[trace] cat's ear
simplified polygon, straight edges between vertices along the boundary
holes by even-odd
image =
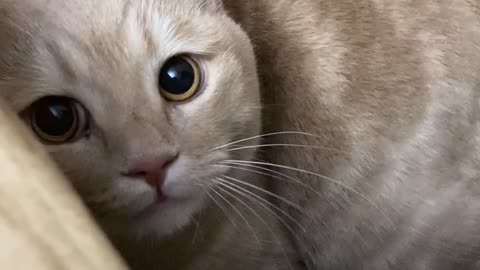
[[[207,12],[215,13],[219,13],[224,11],[223,3],[222,0],[201,0],[201,5],[202,9],[209,11]]]

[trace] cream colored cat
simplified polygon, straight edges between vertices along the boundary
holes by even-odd
[[[247,1],[193,0],[84,0],[0,0],[0,93],[32,128],[73,183],[102,226],[135,269],[480,269],[480,126],[480,17],[478,3],[464,0],[440,1],[255,0]]]

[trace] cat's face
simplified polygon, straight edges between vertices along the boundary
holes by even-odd
[[[185,225],[206,205],[216,177],[221,177],[227,170],[223,167],[214,165],[225,159],[251,159],[254,153],[248,150],[229,152],[227,147],[218,147],[236,140],[256,135],[260,130],[260,104],[254,59],[250,44],[243,32],[210,3],[199,4],[203,1],[157,1],[52,1],[36,0],[26,4],[2,4],[0,8],[8,14],[0,24],[2,36],[7,37],[0,54],[0,94],[7,99],[31,127],[101,221],[116,224],[117,229],[129,229],[144,233],[167,234]]]

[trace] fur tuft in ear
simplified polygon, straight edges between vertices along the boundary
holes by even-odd
[[[219,13],[224,11],[223,3],[222,0],[202,0],[200,5],[202,9],[203,9],[211,13]]]

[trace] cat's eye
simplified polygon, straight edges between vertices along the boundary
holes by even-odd
[[[164,98],[170,101],[178,102],[187,100],[195,95],[201,86],[201,71],[197,62],[190,57],[182,55],[175,56],[166,61],[160,71],[159,78],[159,88],[160,92]]]
[[[60,144],[69,143],[87,135],[88,129],[88,118],[86,109],[79,103],[71,98],[55,96],[51,96],[49,97],[45,97],[32,104],[26,111],[26,116],[34,132],[44,143],[51,144]]]

